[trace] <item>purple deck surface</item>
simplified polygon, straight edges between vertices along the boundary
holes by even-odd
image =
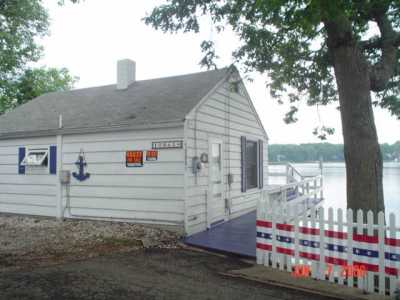
[[[203,248],[209,250],[234,254],[254,258],[256,257],[256,212],[254,211],[234,219],[218,225],[210,229],[185,238],[185,243],[192,246]]]

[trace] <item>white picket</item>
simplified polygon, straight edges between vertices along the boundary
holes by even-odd
[[[267,254],[265,255],[264,256],[264,265],[267,266],[272,266],[273,264],[274,249],[272,247],[271,251],[265,251],[263,252]],[[266,217],[267,218],[263,220],[268,220],[272,221],[272,206],[270,202],[267,202],[267,208],[265,213]],[[271,246],[272,244],[272,240],[271,241]],[[270,237],[272,238],[272,236]]]
[[[357,234],[359,234],[360,235],[364,233],[364,227],[363,212],[360,208],[357,212],[357,230],[356,228]],[[357,287],[360,289],[364,290],[364,282],[363,278],[359,277],[357,279]],[[348,275],[354,278],[353,274]]]
[[[288,255],[285,256],[286,260],[285,262],[286,264],[286,269],[288,272],[292,272],[292,256]],[[288,220],[292,220],[294,216],[295,212],[293,211],[294,207],[290,206],[289,206],[287,210],[287,212]],[[293,240],[293,242],[291,247],[291,249],[295,250],[294,249],[293,245],[295,245]]]
[[[347,265],[352,267],[353,263],[353,230],[354,226],[353,223],[353,213],[352,209],[348,209],[347,214]],[[347,280],[347,284],[349,287],[353,287],[353,277],[348,275]]]
[[[284,215],[284,209],[282,206],[278,206],[276,211],[277,213],[275,221],[280,224],[284,223],[284,219],[286,218],[286,215]],[[278,256],[279,269],[284,272],[285,256],[283,253],[279,253]]]
[[[328,210],[328,230],[332,231],[334,230],[333,215],[333,209],[331,206]],[[334,282],[335,276],[334,277],[336,271],[338,271],[336,265],[335,267],[334,265],[332,270],[328,275],[328,279],[330,282]],[[339,277],[341,277],[340,275]]]
[[[271,242],[272,246],[272,267],[275,268],[277,267],[278,255],[278,254],[276,250],[276,237],[277,239],[276,232],[276,224],[275,219],[276,215],[274,209],[274,207],[271,207],[271,214],[272,232],[272,236],[271,234],[272,240]]]
[[[319,232],[320,232],[319,237],[319,253],[320,257],[319,266],[319,279],[324,280],[325,278],[326,267],[325,260],[325,225],[324,210],[321,206],[318,210],[318,214]]]
[[[339,208],[337,212],[337,222],[338,220],[337,232],[344,232],[343,227],[343,210]],[[344,278],[341,273],[341,266],[336,266],[336,268],[338,276],[338,283],[340,284],[344,284]],[[345,255],[348,255],[342,252],[339,252],[339,259],[345,259]],[[343,246],[345,246],[345,241],[344,243],[342,239],[340,239],[340,243],[338,243],[338,245]]]
[[[257,204],[256,219],[257,220],[264,220],[266,216],[265,215],[265,207],[266,209],[264,195],[263,191],[261,191],[260,198]],[[263,264],[264,252],[262,249],[258,249],[256,246],[256,260],[257,264]],[[256,234],[259,230],[257,226],[256,225]],[[256,241],[257,243],[257,238]]]
[[[385,232],[386,234],[385,225],[385,217],[383,212],[379,212],[378,215],[378,226],[379,256],[379,294],[385,295]]]
[[[374,292],[374,280],[375,274],[372,272],[367,272],[365,279],[366,286],[366,290],[369,292]],[[372,236],[374,235],[373,224],[374,226],[373,213],[370,209],[367,214],[367,232],[368,236]],[[368,250],[373,250],[371,244],[368,244]]]
[[[395,239],[396,237],[396,221],[394,213],[389,214],[389,238],[391,239]],[[389,278],[390,288],[389,288],[391,296],[392,295],[393,295],[395,291],[397,282],[396,276],[391,275]],[[393,253],[397,253],[395,247],[391,247],[387,246],[388,252]],[[396,265],[394,262],[390,262],[389,266],[391,267],[395,267]],[[400,275],[399,277],[399,283],[400,281]]]
[[[319,268],[318,267],[319,263],[314,260],[311,260],[311,276],[316,279],[319,278],[318,270]],[[312,228],[316,228],[316,211],[315,207],[312,207],[310,211],[310,216],[311,214],[310,221],[311,219],[310,227]],[[308,234],[307,235],[307,240],[309,240],[313,242],[315,241],[314,235]],[[313,254],[317,254],[317,252],[316,248],[312,247],[310,247],[310,252]]]
[[[301,209],[297,204],[295,207],[294,226],[294,249],[295,265],[299,265],[300,263],[299,251],[299,247],[296,246],[300,244],[299,241],[299,225],[300,221],[299,217],[299,213],[301,210]]]

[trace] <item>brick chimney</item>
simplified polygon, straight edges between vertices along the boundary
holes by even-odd
[[[119,60],[117,63],[117,89],[119,90],[123,90],[128,88],[130,84],[134,82],[136,79],[136,65],[135,61],[128,59],[122,59],[124,60]]]

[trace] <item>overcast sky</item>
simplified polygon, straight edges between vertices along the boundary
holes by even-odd
[[[130,0],[88,0],[76,5],[68,4],[62,7],[56,5],[57,0],[45,0],[44,3],[49,10],[51,19],[50,36],[40,41],[45,50],[45,54],[39,65],[45,65],[49,67],[66,67],[80,79],[75,88],[89,87],[116,83],[116,60],[129,57],[137,62],[137,75],[138,80],[197,72],[202,70],[198,64],[202,57],[199,45],[203,39],[213,39],[217,46],[218,53],[221,58],[218,63],[219,68],[232,64],[231,52],[237,47],[238,40],[233,33],[227,32],[220,36],[211,30],[211,26],[206,23],[200,34],[165,34],[145,25],[141,20],[154,6],[164,2],[159,0],[134,1]],[[245,83],[270,139],[270,143],[297,143],[320,142],[312,133],[313,128],[322,123],[327,126],[335,127],[336,131],[335,135],[328,138],[328,142],[342,143],[340,115],[335,106],[319,107],[319,115],[316,107],[308,107],[304,104],[300,104],[299,122],[287,126],[282,120],[287,108],[278,104],[270,97],[265,85],[266,78],[255,74],[254,81]],[[375,117],[380,142],[392,143],[399,139],[400,123],[386,111],[376,108]]]

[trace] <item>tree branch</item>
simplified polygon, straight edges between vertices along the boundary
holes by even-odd
[[[375,21],[378,25],[381,35],[380,41],[382,54],[380,60],[369,68],[370,82],[370,89],[375,92],[383,91],[394,73],[397,60],[396,52],[398,47],[399,39],[399,33],[393,30],[392,24],[385,13],[381,13],[374,16]]]
[[[381,49],[383,46],[383,39],[381,38],[370,38],[372,39],[360,41],[359,44],[361,49],[364,50],[370,50]],[[386,40],[386,42],[389,42],[393,44],[393,46],[398,47],[400,46],[400,33],[396,32],[395,31],[395,36],[390,40]]]

